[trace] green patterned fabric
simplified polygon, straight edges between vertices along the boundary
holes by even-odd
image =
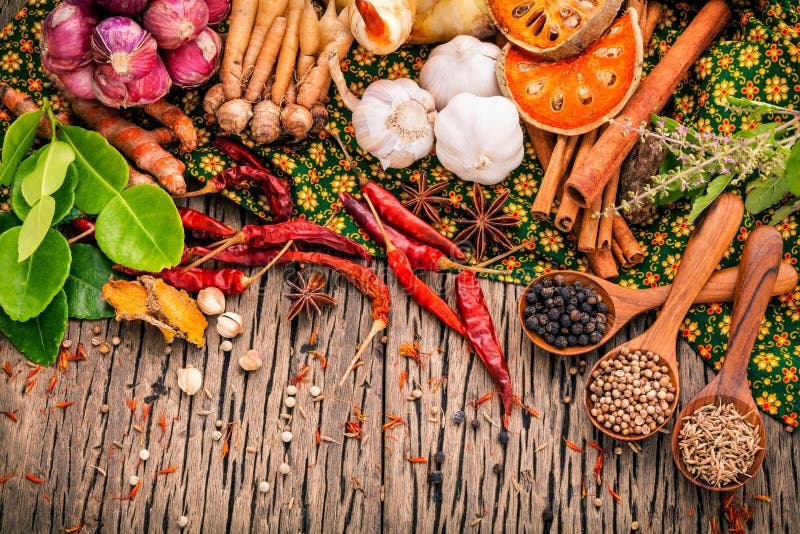
[[[767,101],[797,109],[800,99],[800,8],[794,0],[735,2],[733,20],[719,40],[701,58],[675,93],[672,116],[698,129],[727,133],[758,125],[724,108],[725,98],[730,95]],[[751,360],[749,375],[754,398],[764,411],[782,421],[789,430],[797,428],[800,397],[797,392],[800,361],[800,287],[792,293],[774,300],[762,325]],[[543,172],[528,145],[525,163],[500,184],[484,191],[491,199],[505,189],[511,189],[505,212],[518,218],[521,224],[511,237],[515,244],[526,238],[533,243],[530,252],[512,255],[501,262],[506,274],[495,277],[503,281],[524,284],[543,272],[557,268],[586,269],[570,237],[557,231],[551,223],[534,220],[528,211]],[[345,164],[341,153],[329,139],[317,139],[295,145],[268,147],[262,151],[275,166],[292,179],[297,217],[321,222],[328,219],[339,191],[356,192],[358,183]],[[54,6],[54,0],[33,0],[2,31],[3,42],[0,51],[0,79],[38,99],[49,98],[55,110],[65,103],[41,75],[37,44],[44,15]],[[646,287],[667,283],[672,279],[693,226],[687,222],[688,204],[681,201],[662,210],[651,225],[634,229],[646,252],[644,263],[620,275],[618,282],[627,287]],[[443,169],[432,155],[405,170],[385,172],[375,159],[357,150],[349,121],[350,115],[333,91],[330,107],[331,125],[356,153],[364,171],[400,196],[402,184],[414,183],[426,171],[430,182],[446,181],[452,207],[442,208],[441,232],[452,238],[459,233],[458,219],[465,215],[460,206],[469,202],[470,187]],[[354,47],[342,67],[353,92],[360,94],[369,83],[380,78],[416,77],[430,49],[423,47],[406,47],[387,57],[377,57]],[[685,321],[681,334],[707,363],[718,370],[725,352],[730,320],[730,306],[710,305],[693,308]],[[194,153],[178,155],[187,163],[187,174],[202,181],[232,164],[208,143],[217,134],[212,119],[202,114],[202,90],[174,91],[169,98],[189,112],[199,130],[200,146]],[[646,52],[646,70],[656,63],[698,8],[686,2],[666,2],[667,8]],[[267,220],[270,212],[257,191],[245,187],[226,192],[228,197]],[[795,265],[800,252],[795,215],[777,225],[785,240],[785,260]],[[756,219],[747,215],[737,237],[727,253],[722,266],[736,264],[749,230],[769,219],[770,213]],[[339,214],[331,225],[337,230],[363,242],[363,237],[346,214]],[[0,127],[4,132],[11,119],[7,110],[0,111]],[[6,189],[0,190],[0,210],[9,210]],[[503,252],[496,248],[487,251],[487,257]]]

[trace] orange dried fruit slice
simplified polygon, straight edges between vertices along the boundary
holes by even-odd
[[[510,44],[502,50],[497,62],[498,81],[502,92],[515,103],[521,115],[528,123],[550,132],[567,135],[583,134],[599,126],[620,112],[638,85],[641,74],[643,44],[635,9],[629,9],[626,14],[616,20],[600,38],[579,55],[554,62],[540,60],[528,52]]]
[[[513,43],[542,59],[558,60],[577,54],[586,48],[606,30],[615,18],[623,0],[486,0],[490,15],[501,32]]]

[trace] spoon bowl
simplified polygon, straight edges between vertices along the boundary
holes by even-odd
[[[584,404],[594,425],[610,437],[626,441],[636,441],[646,438],[664,426],[674,412],[680,389],[676,349],[678,331],[686,314],[724,255],[737,231],[745,209],[740,198],[730,193],[723,193],[709,207],[690,237],[663,308],[653,324],[641,335],[604,355],[591,370],[584,392]],[[663,421],[646,433],[624,435],[600,424],[592,414],[595,404],[592,400],[590,389],[592,377],[596,371],[618,356],[623,347],[657,354],[667,368],[667,373],[675,390],[673,403],[663,415]]]
[[[734,306],[731,319],[728,349],[723,365],[716,377],[695,395],[678,416],[672,435],[672,452],[677,467],[688,480],[699,486],[712,491],[732,491],[748,482],[759,471],[765,452],[766,438],[762,419],[748,386],[747,371],[751,352],[770,297],[770,289],[777,275],[783,250],[783,239],[775,227],[763,226],[751,231],[742,254],[742,264],[737,282]],[[738,412],[752,424],[758,427],[758,450],[746,474],[738,477],[736,482],[720,487],[710,485],[692,475],[684,462],[680,449],[680,433],[687,417],[699,408],[710,404],[718,405],[732,403]]]

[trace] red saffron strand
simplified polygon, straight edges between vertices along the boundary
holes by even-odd
[[[585,450],[569,440],[565,437],[562,436],[563,439],[567,447],[574,451],[581,453],[585,453]]]

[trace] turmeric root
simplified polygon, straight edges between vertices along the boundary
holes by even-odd
[[[209,88],[204,98],[203,104],[203,108],[205,112],[212,115],[216,114],[217,110],[226,102],[222,83],[218,83]]]
[[[173,131],[166,127],[161,127],[150,131],[152,139],[160,145],[165,146],[171,144],[177,140],[177,137]]]
[[[253,117],[250,122],[251,138],[256,144],[268,144],[273,142],[279,138],[282,132],[281,123],[281,109],[271,100],[265,99],[255,104],[253,112]]]
[[[28,95],[17,90],[5,83],[0,83],[0,103],[11,111],[12,114],[17,117],[29,112],[36,111],[39,109],[34,100]],[[48,139],[52,136],[51,125],[47,117],[42,117],[37,129],[37,136],[44,139]],[[62,111],[55,115],[59,121],[65,124],[71,124],[70,115],[67,111]]]
[[[205,330],[208,324],[206,318],[200,311],[195,300],[184,291],[178,290],[160,279],[149,276],[143,276],[139,279],[147,291],[146,307],[149,313],[158,319],[167,323],[176,331],[178,336],[183,338],[201,348],[205,345]]]
[[[197,145],[197,132],[191,120],[181,109],[162,98],[155,102],[145,105],[143,109],[149,115],[174,132],[181,143],[182,148],[188,151],[194,150]]]
[[[171,195],[180,195],[186,193],[186,183],[183,176],[185,165],[162,148],[153,138],[152,133],[145,130],[131,123],[122,117],[115,111],[96,101],[79,99],[75,99],[71,103],[73,111],[91,128],[97,131],[113,145],[130,158],[138,168],[153,175]]]
[[[141,320],[155,326],[161,331],[166,343],[171,343],[177,334],[176,330],[164,322],[152,316],[147,308],[147,290],[141,283],[134,281],[115,280],[105,283],[102,288],[102,299],[116,309],[116,321],[125,320],[129,321]]]
[[[239,98],[224,103],[217,111],[216,115],[220,128],[227,133],[238,134],[244,130],[253,115],[253,110],[250,104],[243,99]]]
[[[143,184],[155,184],[155,182],[151,176],[147,174],[140,172],[139,170],[132,166],[130,162],[128,162],[129,176],[127,187]]]

